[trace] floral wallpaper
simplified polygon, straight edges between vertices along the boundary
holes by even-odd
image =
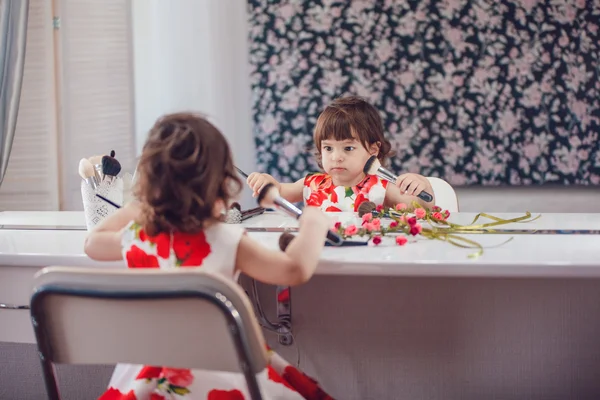
[[[550,183],[600,185],[600,78],[600,0],[416,0],[248,0],[250,54],[254,131],[260,170],[286,180],[294,180],[318,169],[312,155],[312,131],[318,114],[329,101],[345,93],[364,96],[379,108],[396,155],[389,166],[397,172],[417,172],[425,175],[442,177],[454,185],[526,185]]]

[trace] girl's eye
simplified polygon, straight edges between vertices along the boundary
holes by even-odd
[[[324,146],[324,150],[330,152],[328,151],[332,151],[332,147],[330,146]]]
[[[351,146],[347,146],[346,148],[345,146],[345,151],[351,151],[355,149],[355,147]]]

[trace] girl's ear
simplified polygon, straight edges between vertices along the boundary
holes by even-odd
[[[370,155],[378,155],[380,150],[381,144],[381,142],[375,142],[369,146],[369,151]]]

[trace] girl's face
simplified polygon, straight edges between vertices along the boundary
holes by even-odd
[[[367,150],[361,142],[353,138],[341,141],[328,139],[321,142],[321,148],[322,164],[325,172],[331,176],[334,184],[337,186],[353,186],[361,182],[365,176],[363,172],[364,165],[371,156],[378,154],[379,148],[377,143],[370,145]]]

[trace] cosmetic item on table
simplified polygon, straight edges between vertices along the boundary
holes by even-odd
[[[377,209],[377,207],[375,203],[368,201],[363,201],[359,206],[357,210],[359,218],[360,217],[364,216],[363,215],[371,213]]]
[[[88,159],[82,158],[79,163],[79,174],[86,184],[88,184],[93,190],[97,189],[100,182],[96,177],[94,168],[92,164]]]
[[[383,167],[379,161],[376,156],[371,156],[367,161],[363,169],[363,172],[368,175],[376,175],[383,179],[387,180],[395,184],[398,177],[394,173]],[[425,191],[422,191],[416,196],[427,202],[431,202],[433,199],[432,195]]]
[[[255,216],[263,214],[265,212],[265,208],[259,207],[243,211],[242,212],[241,207],[238,202],[234,202],[230,207],[225,216],[225,222],[232,224],[239,224],[246,220]]]
[[[276,187],[272,183],[268,183],[260,192],[257,200],[260,206],[264,208],[271,206],[273,206],[278,210],[282,211],[291,216],[297,219],[301,217],[302,213],[303,212],[294,205],[280,196],[280,194]],[[344,241],[343,237],[332,231],[327,231],[327,240],[331,245],[340,246]]]
[[[278,245],[279,243],[279,248],[284,252],[295,237],[291,232],[284,232],[280,235]],[[344,240],[340,246],[341,247],[367,246],[369,241],[351,240]],[[325,246],[333,246],[329,242],[325,242]]]

